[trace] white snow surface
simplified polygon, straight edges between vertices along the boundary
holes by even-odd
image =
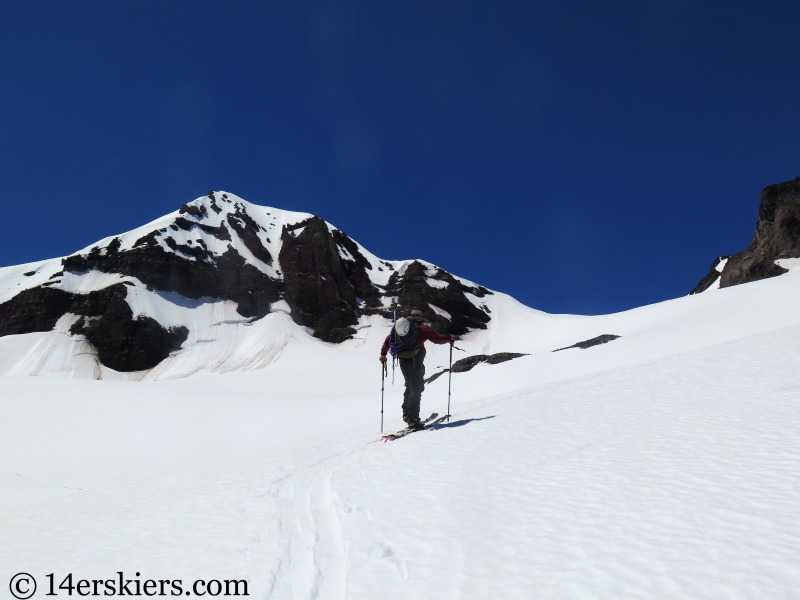
[[[549,315],[529,308],[500,293],[477,299],[491,310],[489,329],[466,335],[455,358],[479,353],[526,352],[529,356],[452,375],[452,422],[385,444],[379,443],[380,379],[377,351],[390,326],[377,316],[362,321],[356,338],[337,346],[318,341],[280,310],[259,321],[244,324],[227,303],[206,298],[174,311],[185,300],[133,287],[130,304],[168,324],[193,323],[191,343],[162,365],[168,377],[140,373],[140,381],[63,377],[64,353],[80,354],[81,339],[64,335],[73,317],[67,314],[53,333],[0,337],[0,365],[25,352],[53,377],[0,376],[0,579],[25,571],[38,579],[41,597],[48,573],[80,579],[113,579],[120,570],[130,579],[181,579],[186,590],[195,579],[246,579],[250,597],[263,599],[708,598],[786,599],[798,596],[800,539],[800,273],[791,274],[604,316]],[[385,430],[400,429],[401,375],[388,374]],[[422,413],[447,410],[447,377],[440,377],[425,390]],[[212,338],[231,350],[212,369],[195,370]],[[448,364],[447,346],[432,346],[425,361],[429,374]],[[607,333],[621,338],[589,349],[552,350]],[[73,368],[85,374],[99,367],[88,354]],[[81,287],[83,280],[64,279],[63,285]]]
[[[778,259],[774,261],[777,265],[790,271],[794,271],[800,269],[800,258],[789,258],[785,259]]]

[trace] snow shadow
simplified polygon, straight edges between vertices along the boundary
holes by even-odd
[[[193,309],[198,308],[206,304],[213,303],[222,302],[223,300],[219,298],[214,298],[205,296],[197,299],[189,298],[175,292],[166,291],[153,289],[151,292],[170,303],[182,308]]]
[[[461,427],[472,422],[485,420],[495,418],[495,415],[492,415],[484,417],[467,419],[464,419],[447,423],[440,423],[430,428],[432,429],[437,429],[450,428]]]

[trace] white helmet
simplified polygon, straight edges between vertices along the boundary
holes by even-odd
[[[410,321],[403,317],[397,319],[395,326],[395,330],[398,335],[402,337],[406,336],[409,331],[411,326]]]

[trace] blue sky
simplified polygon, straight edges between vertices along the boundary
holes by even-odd
[[[385,259],[422,258],[545,311],[593,314],[617,311],[686,294],[704,274],[714,256],[743,250],[753,233],[761,188],[800,175],[800,48],[795,31],[800,14],[798,2],[718,2],[666,0],[597,3],[588,1],[520,2],[204,2],[136,1],[29,2],[6,0],[0,7],[0,177],[4,209],[0,229],[0,264],[9,265],[68,254],[105,236],[132,229],[214,189],[231,191],[253,202],[319,214]]]

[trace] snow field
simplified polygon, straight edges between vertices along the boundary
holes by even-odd
[[[6,511],[0,518],[2,572],[23,565],[34,573],[66,570],[94,577],[124,568],[162,577],[249,578],[255,597],[282,598],[794,598],[800,575],[795,558],[800,544],[800,513],[796,501],[800,461],[800,414],[798,410],[800,326],[752,338],[470,403],[451,423],[386,445],[375,441],[374,427],[363,427],[276,449],[274,453],[231,459],[123,486],[84,492],[60,500]]]
[[[142,382],[0,376],[0,580],[24,570],[40,577],[53,571],[85,578],[110,577],[121,569],[152,578],[248,579],[253,598],[797,598],[800,581],[800,511],[797,500],[800,472],[800,273],[594,318],[536,312],[499,293],[482,299],[492,311],[491,326],[458,342],[468,353],[527,352],[530,356],[453,375],[453,422],[385,444],[378,442],[380,375],[376,354],[389,327],[381,318],[362,319],[356,339],[337,346],[316,341],[279,311],[254,324],[227,323],[225,304],[202,301],[188,311],[172,311],[184,299],[134,293],[129,301],[168,323],[190,318],[197,333],[185,350],[164,363],[185,378]],[[386,431],[400,428],[401,376],[386,386]],[[0,338],[0,358],[33,348],[55,333]],[[423,413],[444,412],[448,378],[440,376],[423,394]],[[205,336],[226,349],[227,374],[197,368],[212,356]],[[622,338],[588,350],[551,351],[607,332]],[[447,347],[432,346],[426,360],[428,376],[447,363]]]

